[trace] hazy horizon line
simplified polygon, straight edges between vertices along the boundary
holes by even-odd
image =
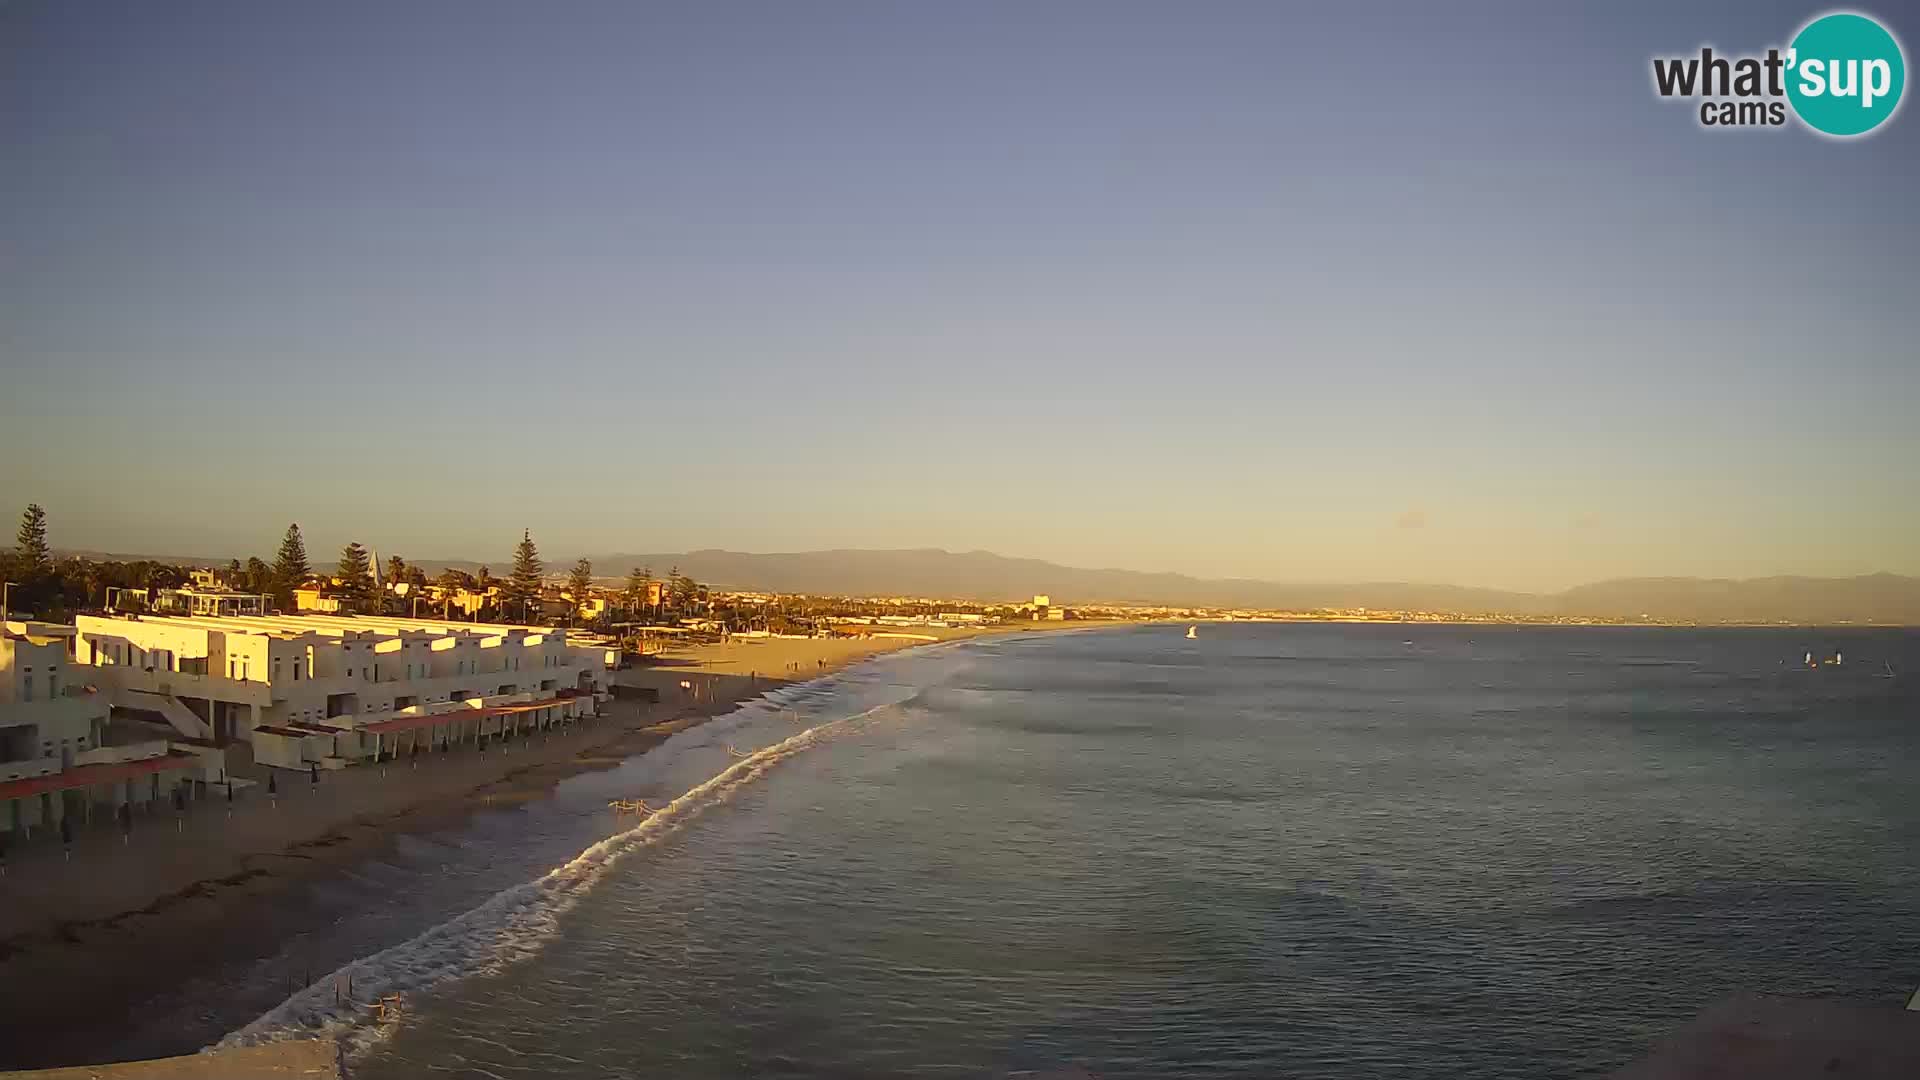
[[[704,547],[654,552],[637,551],[571,552],[557,556],[541,555],[544,575],[560,576],[578,559],[674,558],[709,553],[758,557],[802,556],[828,554],[865,555],[899,553],[934,554],[957,557],[980,555],[1010,561],[1036,563],[1071,571],[1182,578],[1201,583],[1234,583],[1317,588],[1386,586],[1456,589],[1534,597],[1551,597],[1585,587],[1618,582],[1723,582],[1739,584],[1780,580],[1821,581],[1850,581],[1876,577],[1915,578],[1920,576],[1884,569],[1851,574],[1821,574],[1782,572],[1748,576],[1711,576],[1680,574],[1629,575],[1586,579],[1558,589],[1526,589],[1451,581],[1396,578],[1288,579],[1239,576],[1206,576],[1179,570],[1148,570],[1119,566],[1082,566],[1031,556],[1013,555],[982,548],[956,550],[934,546],[860,548],[842,547],[759,551],[724,547]],[[141,560],[211,566],[249,558],[265,556],[214,555],[131,551],[52,545],[55,557],[79,557],[128,561]],[[410,565],[437,564],[467,564],[508,567],[513,557],[511,551],[497,558],[439,555],[401,558]],[[595,578],[623,577],[633,566],[610,573],[596,563]],[[317,575],[328,560],[309,553],[309,561]],[[10,545],[0,549],[9,552],[17,549]],[[370,553],[380,548],[368,545]]]

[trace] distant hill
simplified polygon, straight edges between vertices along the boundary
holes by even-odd
[[[1613,580],[1575,587],[1555,597],[1557,613],[1628,617],[1644,614],[1665,618],[1703,621],[1791,621],[1812,623],[1842,621],[1920,624],[1920,578],[1881,573],[1848,578],[1773,577],[1752,579],[1642,578]]]
[[[954,553],[938,549],[844,549],[789,553],[752,553],[705,549],[680,553],[618,553],[589,555],[602,580],[619,579],[633,566],[648,566],[662,578],[674,567],[705,584],[734,589],[858,596],[900,595],[983,601],[1021,600],[1043,593],[1062,603],[1117,603],[1300,610],[1364,607],[1378,609],[1539,616],[1639,617],[1710,622],[1872,622],[1920,625],[1920,578],[1883,573],[1850,578],[1775,577],[1755,579],[1639,578],[1602,581],[1549,595],[1460,586],[1394,582],[1330,584],[1293,584],[1244,579],[1204,579],[1180,574],[1069,567],[1041,560],[1007,557],[984,551]],[[451,566],[472,572],[482,564],[473,560],[416,560],[430,574]],[[574,557],[549,559],[549,573],[562,574]],[[505,576],[511,559],[488,562],[496,576]],[[168,559],[172,562],[224,565],[225,559]],[[92,557],[128,557],[85,552]]]
[[[1460,586],[1412,583],[1294,584],[1242,579],[1203,579],[1179,574],[1068,567],[1040,560],[1011,558],[982,551],[952,553],[937,549],[877,550],[846,549],[795,553],[748,553],[709,549],[682,553],[589,555],[599,573],[617,577],[633,566],[649,566],[660,576],[676,565],[697,580],[722,587],[842,595],[906,595],[1004,601],[1046,593],[1061,603],[1124,603],[1293,609],[1360,607],[1490,614],[1638,617],[1708,621],[1878,622],[1920,624],[1920,578],[1881,574],[1850,578],[1768,578],[1743,581],[1687,578],[1623,579],[1585,585],[1556,594],[1536,594]]]
[[[971,600],[1017,600],[1044,593],[1065,604],[1102,602],[1208,606],[1311,607],[1354,604],[1371,606],[1390,597],[1455,610],[1543,610],[1540,598],[1488,589],[1400,584],[1290,585],[1248,580],[1209,580],[1179,574],[1068,567],[1036,559],[1011,558],[984,551],[953,553],[938,549],[872,550],[846,549],[810,552],[757,554],[708,549],[683,553],[589,555],[597,569],[610,574],[635,566],[651,566],[658,576],[675,566],[700,581],[724,587],[844,595],[912,595]]]

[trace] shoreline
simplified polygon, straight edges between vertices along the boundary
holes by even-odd
[[[83,1065],[193,1053],[260,1014],[259,1001],[223,999],[207,1002],[194,1026],[157,1032],[139,1023],[144,1008],[221,967],[269,960],[287,928],[276,926],[276,899],[353,873],[406,837],[458,828],[485,807],[544,799],[567,777],[617,766],[682,732],[775,689],[821,678],[883,653],[1012,633],[1090,630],[1127,623],[1089,621],[954,629],[920,638],[762,639],[676,648],[615,676],[615,684],[656,689],[659,702],[610,700],[599,717],[541,744],[425,755],[420,765],[361,766],[329,774],[317,788],[300,778],[286,782],[269,809],[263,787],[249,793],[238,815],[213,798],[191,804],[185,816],[161,809],[138,818],[130,837],[98,823],[76,835],[71,863],[49,837],[10,853],[0,890],[0,1048],[0,1070]],[[414,779],[389,775],[405,767]]]

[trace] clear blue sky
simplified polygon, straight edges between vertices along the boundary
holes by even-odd
[[[0,1],[0,506],[44,503],[58,544],[117,550],[267,555],[292,519],[323,558],[349,538],[412,557],[502,558],[526,525],[549,554],[689,548],[977,547],[1080,564],[1295,580],[1414,579],[1537,589],[1637,574],[1920,573],[1920,116],[1909,106],[1878,136],[1843,144],[1796,130],[1707,132],[1648,85],[1651,54],[1782,45],[1816,6],[1143,4],[108,3]],[[1920,8],[1877,8],[1914,51]]]

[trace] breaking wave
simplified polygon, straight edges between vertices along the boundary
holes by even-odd
[[[376,1021],[373,1004],[390,994],[416,994],[452,980],[493,972],[536,954],[557,929],[559,920],[624,856],[651,844],[759,778],[775,765],[857,721],[898,705],[890,702],[851,716],[816,725],[750,754],[676,798],[632,828],[601,841],[537,879],[500,891],[478,906],[411,939],[350,963],[296,993],[252,1022],[224,1037],[215,1049],[290,1039],[332,1037],[351,1055],[374,1044],[390,1024]]]

